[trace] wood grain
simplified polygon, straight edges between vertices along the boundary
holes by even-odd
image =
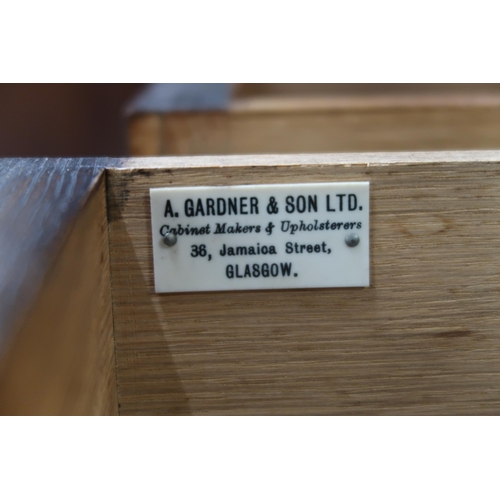
[[[2,259],[0,270],[1,303],[0,372],[0,414],[28,415],[117,414],[115,366],[110,296],[108,239],[103,161],[81,160],[21,160],[3,161],[0,179],[3,206],[0,212],[0,252]]]
[[[129,120],[129,143],[132,156],[166,155],[292,153],[450,150],[483,149],[500,148],[500,85],[302,85],[270,84],[253,86],[243,85],[237,86],[233,98],[227,107],[166,109],[161,98],[157,100],[155,112],[154,100],[150,100],[147,107],[135,110]]]
[[[0,297],[0,349],[7,340],[8,335],[20,326],[19,322],[37,294],[47,270],[52,263],[74,221],[103,170],[104,162],[93,159],[0,159]]]
[[[357,154],[149,159],[130,160],[108,172],[109,233],[119,401],[122,414],[500,414],[500,284],[498,250],[500,242],[499,214],[500,152],[454,153]],[[148,194],[149,187],[349,181],[371,181],[371,286],[366,289],[325,289],[175,294],[154,294]]]

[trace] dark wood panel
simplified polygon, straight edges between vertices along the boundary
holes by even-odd
[[[45,275],[53,263],[69,231],[101,175],[106,161],[91,159],[1,159],[0,164],[0,297],[0,349],[10,333],[20,326],[20,322],[38,293]]]
[[[124,110],[126,102],[141,89],[142,84],[0,84],[0,157],[44,157],[124,156],[127,152],[126,139],[126,124]]]
[[[67,235],[63,233],[57,237],[62,240],[62,248],[53,255],[54,261],[48,268],[31,304],[24,304],[24,295],[18,296],[17,300],[26,311],[20,318],[21,326],[11,333],[9,344],[2,350],[0,358],[0,414],[15,415],[116,415],[118,410],[117,399],[109,270],[108,233],[105,194],[105,180],[102,174],[73,219]],[[50,223],[45,219],[45,227],[49,230]]]

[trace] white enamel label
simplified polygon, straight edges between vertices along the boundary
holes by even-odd
[[[369,287],[369,182],[345,182],[339,183],[260,185],[219,187],[150,188],[155,287],[157,293],[226,290],[343,287]]]

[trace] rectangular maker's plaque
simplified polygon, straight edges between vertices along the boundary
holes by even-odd
[[[150,189],[155,289],[159,293],[229,290],[349,287],[369,287],[369,182],[340,182],[336,183],[287,184],[205,187],[159,188]]]

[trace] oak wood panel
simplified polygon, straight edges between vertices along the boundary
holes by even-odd
[[[0,414],[56,415],[117,414],[116,382],[110,295],[108,237],[103,167],[105,160],[26,160],[3,161],[0,178],[3,207],[0,213],[0,253],[2,257],[0,268],[1,311],[0,362]]]
[[[499,212],[500,152],[443,153],[314,155],[153,159],[128,160],[122,168],[108,171],[108,194],[112,285],[120,414],[500,414],[500,286],[498,249],[500,241]],[[149,207],[149,187],[352,181],[371,181],[371,287],[364,289],[326,289],[168,294],[154,294]]]

